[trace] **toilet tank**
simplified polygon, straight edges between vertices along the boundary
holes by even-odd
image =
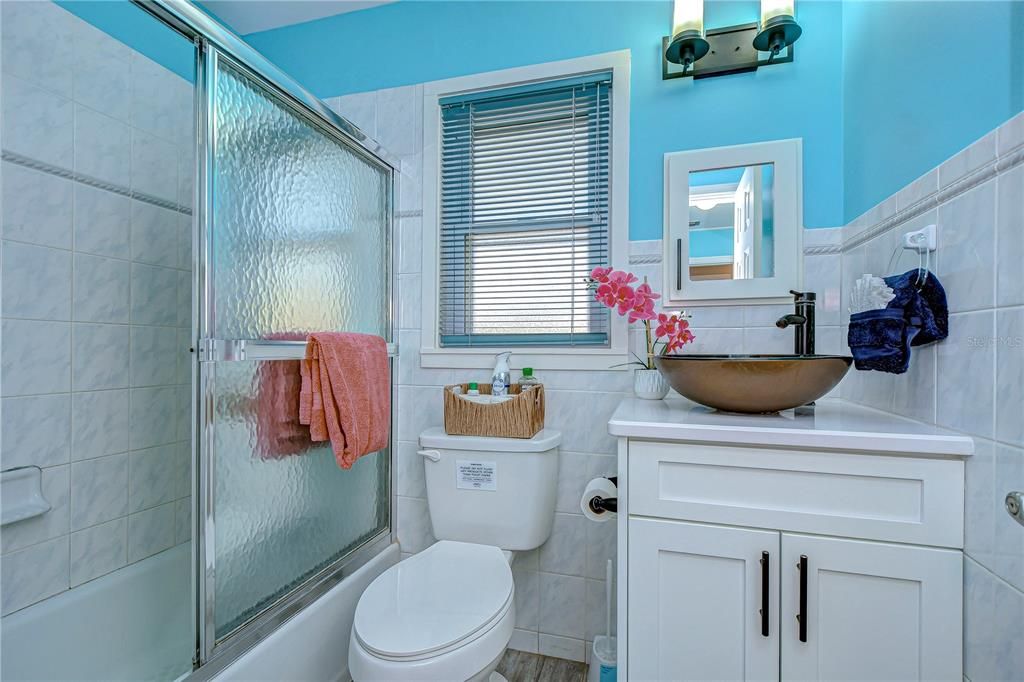
[[[452,540],[492,545],[508,550],[530,550],[543,544],[549,536],[553,525],[558,471],[558,456],[561,433],[546,428],[530,439],[522,439],[447,435],[440,426],[421,433],[419,454],[423,457],[428,504],[434,535],[438,540]]]

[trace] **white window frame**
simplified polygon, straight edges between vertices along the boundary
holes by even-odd
[[[629,118],[630,50],[624,50],[579,58],[477,74],[426,83],[423,92],[423,225],[421,366],[427,368],[492,368],[495,355],[506,347],[444,347],[440,346],[438,310],[440,215],[439,203],[441,111],[439,102],[442,98],[595,73],[612,72],[611,105],[612,110],[609,212],[610,265],[619,269],[628,267],[629,230]],[[628,361],[628,326],[625,320],[610,310],[609,347],[597,348],[566,346],[512,346],[514,365],[532,367],[539,370],[571,369],[586,370],[604,370]]]

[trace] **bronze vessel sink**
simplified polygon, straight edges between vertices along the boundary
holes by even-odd
[[[671,386],[684,397],[708,407],[730,412],[747,413],[769,413],[793,408],[813,402],[833,389],[845,375],[853,361],[850,356],[816,355],[694,355],[663,355],[655,358],[655,365]]]

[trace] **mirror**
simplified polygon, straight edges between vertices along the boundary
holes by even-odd
[[[691,280],[749,279],[774,276],[773,213],[774,163],[755,165],[711,170],[691,171],[689,175],[689,271]]]
[[[665,235],[663,266],[668,304],[681,306],[731,303],[772,303],[789,301],[789,290],[802,287],[801,144],[799,139],[768,142],[665,154]]]

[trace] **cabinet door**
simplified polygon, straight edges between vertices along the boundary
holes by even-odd
[[[778,585],[779,555],[779,533],[672,521],[630,518],[628,541],[628,680],[777,680],[779,671]],[[762,564],[763,553],[767,553],[767,563]],[[767,612],[762,613],[766,597]]]
[[[956,551],[782,533],[782,677],[786,680],[962,680],[962,554]],[[806,620],[805,642],[801,640],[800,617]],[[801,615],[801,594],[806,599]]]

